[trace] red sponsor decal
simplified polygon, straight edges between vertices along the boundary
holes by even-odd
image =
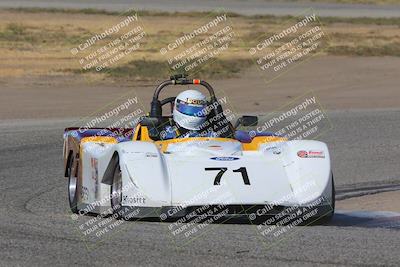
[[[297,155],[302,158],[306,158],[308,153],[306,152],[308,151],[300,150],[302,151],[299,151],[298,150]]]
[[[325,156],[324,151],[308,150],[310,151],[301,150],[297,152],[298,157],[303,158],[325,158]]]
[[[308,157],[321,158],[325,158],[324,152],[322,151],[309,151],[308,153]]]

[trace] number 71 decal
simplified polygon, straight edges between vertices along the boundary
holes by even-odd
[[[214,185],[220,185],[220,182],[223,175],[228,169],[229,168],[223,167],[211,167],[209,168],[205,168],[205,171],[219,171],[216,176],[214,180]],[[234,172],[240,172],[245,185],[250,185],[250,182],[248,176],[247,171],[245,167],[241,167],[232,171]]]

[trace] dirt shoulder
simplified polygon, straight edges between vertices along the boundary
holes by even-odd
[[[400,82],[398,71],[400,64],[400,58],[394,57],[345,57],[328,56],[315,58],[302,64],[294,70],[270,83],[265,82],[261,73],[256,70],[250,69],[237,78],[209,80],[219,96],[226,96],[237,113],[263,113],[278,109],[295,100],[295,98],[311,91],[314,92],[323,108],[330,110],[335,109],[364,109],[399,108],[400,91],[398,86]],[[134,82],[114,81],[105,78],[101,80],[85,78],[79,75],[66,75],[62,76],[28,76],[16,78],[0,78],[0,119],[37,118],[79,117],[87,115],[111,102],[115,99],[133,90],[145,108],[148,108],[155,86],[164,79],[169,77],[161,77],[157,80],[150,82]],[[182,87],[169,89],[164,96],[175,95]]]
[[[137,51],[125,54],[122,58],[101,71],[83,71],[79,58],[90,65],[91,61],[73,55],[73,48],[86,43],[90,38],[121,22],[127,16],[106,12],[32,9],[28,10],[0,10],[0,119],[82,117],[102,108],[115,99],[133,90],[144,108],[148,108],[155,86],[170,76],[171,69],[160,49],[186,32],[191,32],[198,25],[202,25],[210,19],[203,13],[181,14],[141,12],[137,24],[146,30],[146,37]],[[271,72],[261,71],[248,49],[265,37],[278,33],[294,22],[293,17],[281,16],[257,16],[251,17],[231,15],[228,22],[237,37],[229,41],[229,48],[218,54],[218,60],[208,62],[189,77],[204,79],[211,83],[220,97],[227,96],[232,109],[238,113],[253,113],[264,114],[269,111],[277,110],[294,101],[300,96],[312,91],[324,109],[360,109],[399,108],[400,92],[399,88],[400,44],[398,30],[400,18],[384,19],[360,18],[354,19],[332,18],[322,18],[321,23],[314,21],[313,28],[317,23],[326,35],[318,52],[307,54],[292,67],[277,77]],[[122,29],[88,47],[91,52],[85,50],[80,52],[95,55],[103,45],[120,39],[128,29]],[[267,48],[277,52],[283,43],[296,39],[286,37]],[[176,95],[181,88],[174,88],[165,92],[170,96]],[[198,42],[194,40],[188,40],[188,45]],[[183,28],[170,27],[184,24]],[[115,58],[113,53],[109,61]]]
[[[400,212],[400,201],[393,201],[400,199],[400,191],[393,191],[391,192],[386,192],[377,194],[369,195],[347,199],[336,202],[336,208],[339,210],[347,210],[368,211],[385,211]]]

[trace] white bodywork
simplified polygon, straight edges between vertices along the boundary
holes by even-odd
[[[255,205],[275,204],[285,206],[306,205],[324,196],[323,201],[318,205],[330,205],[332,194],[332,182],[329,152],[326,144],[318,141],[295,141],[277,142],[261,144],[257,151],[243,151],[241,142],[233,140],[228,142],[215,140],[182,142],[169,145],[166,151],[162,153],[154,142],[131,141],[114,144],[94,142],[88,142],[81,144],[82,181],[82,193],[80,197],[80,208],[92,207],[91,212],[107,212],[110,208],[110,177],[103,177],[113,155],[117,152],[122,175],[122,202],[123,206],[158,208],[176,206],[196,206],[208,204]],[[298,151],[318,151],[318,157],[298,157]],[[206,170],[206,168],[227,168],[221,177],[220,184],[214,184],[219,170]],[[243,172],[244,167],[250,184],[246,184]]]

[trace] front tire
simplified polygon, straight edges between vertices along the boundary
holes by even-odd
[[[322,216],[316,220],[315,224],[328,224],[332,219],[334,215],[335,209],[335,197],[336,193],[334,183],[333,173],[332,172],[331,179],[332,179],[331,182],[332,186],[331,197],[330,210],[326,215]]]

